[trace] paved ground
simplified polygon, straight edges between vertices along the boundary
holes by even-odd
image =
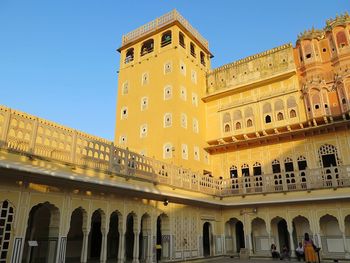
[[[199,263],[225,263],[287,263],[289,262],[296,263],[299,262],[295,259],[289,260],[291,261],[285,260],[282,261],[278,260],[274,260],[271,258],[248,259],[244,259],[225,257],[217,257],[215,258],[201,259],[185,261],[181,261],[184,263],[184,262]],[[304,263],[302,260],[301,263]]]

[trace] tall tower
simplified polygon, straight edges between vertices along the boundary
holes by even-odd
[[[118,84],[118,96],[116,120],[115,143],[126,147],[141,154],[196,170],[207,170],[209,166],[208,154],[204,151],[206,126],[205,119],[205,107],[201,98],[206,91],[206,74],[210,67],[210,60],[212,56],[209,50],[208,43],[177,11],[174,10],[151,22],[123,36],[122,45],[118,50],[121,54]]]

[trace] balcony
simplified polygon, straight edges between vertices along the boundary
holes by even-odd
[[[350,165],[324,168],[310,169],[302,171],[283,172],[258,176],[251,176],[228,179],[216,179],[207,175],[178,166],[159,161],[116,146],[110,141],[74,130],[46,120],[40,119],[24,113],[0,106],[0,150],[26,156],[31,160],[37,159],[56,162],[68,167],[80,167],[86,169],[92,169],[109,175],[144,181],[172,187],[174,189],[182,189],[222,197],[295,191],[307,191],[315,189],[333,189],[350,186]]]

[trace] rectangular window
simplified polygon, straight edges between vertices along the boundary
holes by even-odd
[[[198,146],[194,146],[194,159],[198,161],[200,160],[199,149],[199,147]]]
[[[196,93],[192,93],[192,104],[197,107],[198,105],[198,95]]]
[[[187,144],[182,144],[181,147],[182,155],[182,159],[188,160],[188,148]]]

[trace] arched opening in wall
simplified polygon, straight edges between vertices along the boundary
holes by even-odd
[[[262,176],[262,172],[261,163],[257,162],[255,162],[253,166],[253,172],[255,184],[255,187],[259,187],[260,188],[256,188],[256,191],[262,190],[263,189],[259,189],[263,186],[262,180],[263,180]]]
[[[2,263],[9,262],[9,254],[8,254],[11,235],[13,219],[14,219],[14,209],[12,205],[6,200],[0,203],[0,262]]]
[[[239,188],[238,179],[237,180],[238,176],[238,171],[236,166],[234,165],[233,164],[230,168],[230,172],[231,184],[232,184],[231,188],[233,189],[237,189]]]
[[[337,149],[335,146],[328,144],[324,144],[326,145],[322,145],[319,150],[319,154],[322,167],[325,168],[331,167],[338,166],[339,161],[338,158]]]
[[[91,223],[91,227],[89,235],[88,256],[89,260],[97,260],[100,258],[102,245],[102,232],[101,228],[102,222],[102,213],[104,213],[100,210],[95,210],[93,214],[92,213]]]
[[[286,181],[289,190],[297,188],[296,187],[295,182],[296,184],[295,177],[293,161],[290,157],[287,157],[284,161],[284,166],[286,174],[285,173]]]
[[[185,37],[183,33],[181,32],[179,32],[179,41],[180,47],[181,45],[184,49],[186,47],[185,42]]]
[[[151,246],[150,242],[151,232],[151,220],[150,216],[146,213],[141,218],[141,227],[139,237],[139,258],[140,262],[146,262],[149,256],[149,246]]]
[[[304,236],[306,232],[307,233],[312,237],[313,234],[310,228],[310,224],[308,219],[306,217],[302,216],[299,215],[292,220],[293,224],[293,241],[295,246],[294,247],[296,248],[300,241],[303,245]]]
[[[162,214],[157,217],[157,231],[156,240],[157,258],[157,262],[161,261],[162,260],[166,260],[170,258],[170,225],[169,218],[166,214]]]
[[[247,121],[247,125],[246,123],[247,127],[252,127],[253,125],[253,123],[251,119],[248,119]]]
[[[200,61],[203,66],[205,66],[206,65],[205,60],[205,56],[204,52],[200,51]]]
[[[191,42],[190,45],[190,54],[194,57],[196,57],[195,44]]]
[[[282,251],[282,249],[285,245],[290,251],[289,234],[286,220],[280,217],[275,217],[271,222],[271,230],[274,237],[275,243],[276,241],[276,246],[278,249],[278,250]]]
[[[126,224],[125,243],[125,256],[126,262],[132,262],[133,260],[133,254],[135,238],[134,231],[134,224],[136,219],[134,214],[131,213],[127,215]]]
[[[115,211],[111,214],[109,224],[109,231],[107,237],[107,259],[115,262],[117,260],[119,252],[119,246],[120,234],[119,227],[121,224],[121,218],[122,218],[120,213],[116,211]]]
[[[223,118],[224,132],[230,132],[231,130],[231,117],[230,113],[227,112],[223,114]]]
[[[307,169],[307,161],[305,157],[303,156],[299,156],[297,160],[298,169],[299,171],[299,175],[301,178],[301,184],[302,188],[306,188],[307,187],[306,182],[306,174],[305,170]]]
[[[240,249],[245,247],[244,242],[244,236],[243,225],[241,221],[236,218],[232,218],[226,222],[225,225],[225,245],[227,253],[234,254],[240,253]]]
[[[245,186],[246,188],[250,188],[251,187],[250,180],[250,174],[249,165],[247,164],[243,164],[241,167],[241,172],[243,177],[246,177],[244,178]],[[252,189],[247,189],[247,191],[249,191]]]
[[[345,236],[347,240],[350,239],[350,215],[347,215],[345,218]]]
[[[125,64],[126,64],[134,60],[134,48],[130,48],[126,51]]]
[[[241,129],[241,123],[240,122],[236,122],[235,129],[237,130]]]
[[[336,217],[328,214],[321,217],[319,222],[320,224],[320,231],[322,246],[323,253],[327,255],[328,254],[333,255],[331,254],[338,253],[343,253],[345,252],[343,239],[342,236],[342,232],[341,232],[339,227],[339,223]]]
[[[283,113],[279,112],[277,115],[277,120],[280,121],[284,119]]]
[[[265,117],[265,121],[266,125],[267,123],[271,123],[271,116],[270,115],[266,115]]]
[[[347,37],[346,36],[344,31],[341,31],[337,33],[336,38],[337,44],[339,48],[342,48],[348,45]]]
[[[141,51],[141,56],[143,56],[147,54],[152,52],[154,49],[154,40],[152,39],[150,39],[146,41],[142,44]]]
[[[212,228],[210,223],[209,222],[205,222],[203,226],[203,253],[204,257],[207,257],[211,255],[211,251],[212,235]]]
[[[236,250],[238,254],[240,252],[241,248],[245,248],[245,241],[244,230],[243,223],[240,221],[239,221],[235,224],[236,236]]]
[[[172,32],[169,30],[167,31],[162,34],[161,41],[161,47],[163,47],[167,45],[171,44],[172,40]]]
[[[87,228],[86,227],[86,212],[81,208],[77,208],[72,212],[69,231],[67,236],[66,255],[66,262],[80,262],[82,250],[84,233],[83,235],[83,227]]]
[[[320,147],[318,152],[319,154],[320,162],[322,167],[325,168],[324,173],[324,182],[327,186],[331,186],[333,182],[332,181],[333,176],[335,176],[335,178],[338,178],[338,170],[337,166],[341,163],[340,162],[338,155],[337,149],[334,145],[326,144]]]
[[[158,216],[157,221],[157,228],[156,245],[156,256],[157,262],[161,260],[162,250],[162,231],[161,222],[161,218],[162,217]]]
[[[30,210],[27,228],[26,233],[25,243],[23,255],[23,262],[55,262],[57,250],[60,217],[60,213],[58,208],[48,202],[44,202],[46,203],[36,205]]]
[[[296,116],[296,111],[294,110],[290,110],[289,117],[291,118],[295,118]]]
[[[275,159],[272,163],[272,172],[275,173],[279,173],[281,172],[280,163],[279,161]]]
[[[254,253],[258,255],[270,256],[270,245],[269,236],[267,232],[266,226],[266,222],[261,218],[258,217],[253,220],[251,224],[252,228],[252,232],[253,248]]]

